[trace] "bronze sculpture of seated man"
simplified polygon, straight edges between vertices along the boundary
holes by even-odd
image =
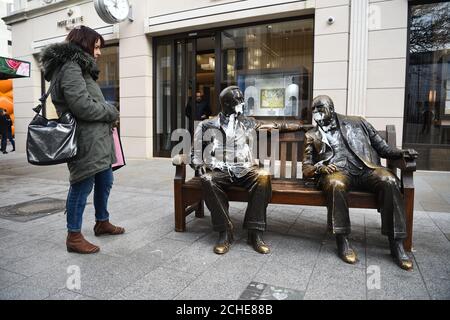
[[[196,128],[194,136],[194,146],[191,156],[191,165],[201,177],[203,192],[206,205],[210,211],[214,231],[219,232],[219,237],[213,251],[218,254],[224,254],[228,252],[233,241],[233,225],[229,215],[229,202],[225,191],[231,186],[238,186],[243,187],[249,191],[249,199],[244,221],[244,229],[248,229],[248,241],[258,253],[266,254],[270,252],[269,246],[265,243],[262,236],[266,228],[266,209],[271,197],[271,183],[270,174],[258,166],[254,159],[249,140],[256,130],[264,129],[268,130],[277,129],[281,131],[294,131],[299,130],[303,127],[300,123],[274,122],[262,122],[243,115],[244,97],[240,89],[236,86],[229,86],[222,91],[219,98],[222,111],[216,117],[200,122]],[[209,153],[205,152],[207,145],[212,146]]]
[[[417,157],[417,153],[413,150],[402,150],[390,147],[381,137],[375,129],[363,117],[347,116],[335,113],[333,101],[327,96],[318,96],[313,100],[312,107],[313,117],[318,126],[306,132],[303,165],[303,178],[317,178],[318,186],[326,193],[328,213],[328,226],[336,237],[339,258],[350,264],[357,262],[357,254],[350,244],[348,237],[351,231],[347,194],[350,189],[357,189],[375,193],[377,198],[379,210],[381,214],[382,234],[388,236],[389,240],[391,253],[396,263],[403,269],[410,270],[413,266],[412,261],[406,253],[403,246],[403,242],[407,235],[405,219],[405,209],[398,178],[389,170],[381,166],[380,157],[390,159]]]

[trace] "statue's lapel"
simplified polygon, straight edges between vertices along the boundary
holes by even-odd
[[[330,146],[325,134],[323,134],[319,127],[316,127],[316,138],[314,142],[315,144],[316,151],[320,154],[322,154],[326,152],[326,147],[328,146],[331,150],[331,146]]]

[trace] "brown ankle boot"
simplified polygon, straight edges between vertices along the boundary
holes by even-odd
[[[69,252],[74,252],[84,254],[96,253],[101,249],[97,246],[92,244],[85,239],[81,233],[82,232],[68,232],[66,243],[68,253]]]
[[[125,229],[121,227],[117,226],[115,226],[108,221],[110,220],[105,220],[107,221],[97,221],[94,227],[94,230],[95,236],[99,236],[105,234],[114,235],[123,234],[125,231]]]

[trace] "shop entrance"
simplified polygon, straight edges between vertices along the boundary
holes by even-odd
[[[174,144],[171,140],[171,134],[173,130],[181,128],[189,130],[193,134],[196,122],[206,119],[217,114],[219,110],[215,86],[216,82],[216,39],[214,34],[191,34],[190,36],[180,39],[171,39],[164,43],[158,42],[156,49],[155,67],[158,75],[155,82],[156,105],[156,142],[154,150],[155,156],[169,157]]]

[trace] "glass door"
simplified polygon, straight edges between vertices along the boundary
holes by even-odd
[[[175,130],[180,128],[189,130],[192,137],[196,124],[200,121],[218,113],[216,100],[217,96],[215,88],[215,36],[208,35],[200,37],[190,37],[169,39],[160,42],[156,41],[155,57],[154,65],[156,72],[154,87],[155,96],[154,103],[155,107],[154,140],[154,154],[158,157],[169,157],[173,146],[178,142],[171,142],[171,133]]]
[[[174,57],[173,53],[174,49],[172,43],[162,43],[157,45],[156,52],[155,66],[156,70],[156,77],[154,83],[154,92],[155,96],[154,105],[154,111],[156,120],[154,124],[154,152],[155,156],[169,157],[170,155],[171,144],[172,120],[173,110],[172,97],[175,97],[173,87],[174,72],[173,63]]]

